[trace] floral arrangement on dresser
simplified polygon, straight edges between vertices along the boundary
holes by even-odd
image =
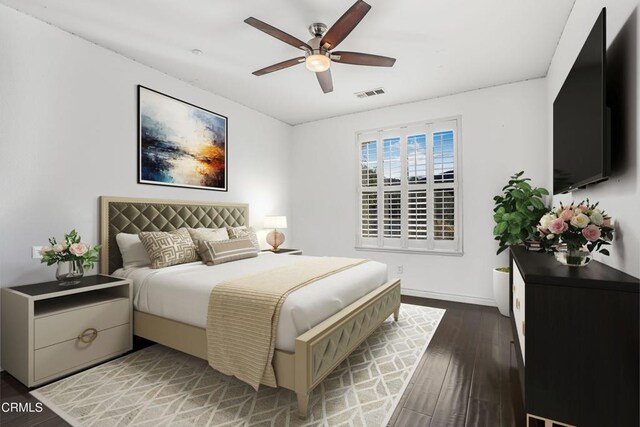
[[[59,242],[53,237],[48,239],[49,245],[43,246],[39,252],[42,257],[41,262],[50,266],[57,263],[58,267],[56,277],[61,281],[73,280],[81,278],[84,273],[84,268],[91,269],[97,261],[100,245],[92,246],[82,241],[81,237],[75,229],[70,232]]]
[[[606,212],[598,208],[599,203],[590,204],[588,199],[578,204],[565,205],[561,203],[559,208],[555,208],[541,217],[537,228],[539,233],[539,241],[543,251],[560,253],[556,257],[559,261],[569,265],[581,266],[586,265],[589,261],[588,255],[594,251],[601,253],[608,256],[610,251],[602,246],[608,246],[613,237],[614,230],[611,218]]]

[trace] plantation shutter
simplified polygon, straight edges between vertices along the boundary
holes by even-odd
[[[360,156],[361,178],[360,176],[361,200],[361,227],[360,232],[362,237],[369,239],[378,237],[378,189],[377,182],[378,178],[377,151],[377,139],[366,140],[359,143],[361,152]]]
[[[458,151],[457,136],[458,120],[450,120],[432,124],[432,162],[433,166],[432,181],[433,231],[433,248],[441,250],[459,250],[459,234],[460,230],[459,223],[458,180],[457,149]]]
[[[359,162],[360,172],[358,190],[359,229],[356,239],[358,247],[387,250],[412,251],[461,252],[458,155],[458,119],[416,124],[358,134]]]
[[[432,229],[429,225],[429,217],[428,212],[429,202],[428,181],[429,161],[429,153],[428,134],[426,125],[407,128],[406,142],[407,146],[407,171],[406,175],[407,189],[407,241],[405,245],[408,248],[424,249],[428,248],[428,239]]]

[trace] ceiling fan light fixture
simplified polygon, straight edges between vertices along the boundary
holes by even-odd
[[[325,94],[333,91],[333,83],[330,68],[332,62],[365,66],[390,67],[394,65],[396,59],[388,57],[358,52],[339,51],[333,52],[336,47],[351,33],[372,7],[363,0],[357,0],[328,30],[325,24],[316,22],[310,25],[309,32],[313,36],[311,40],[305,42],[281,30],[253,17],[245,19],[245,23],[287,44],[305,52],[305,57],[301,56],[277,63],[253,72],[253,75],[260,76],[291,67],[305,61],[305,66],[309,71],[314,72],[322,90]]]
[[[305,65],[307,69],[313,72],[324,72],[330,68],[331,61],[329,57],[325,55],[321,54],[313,54],[306,57],[305,61]]]

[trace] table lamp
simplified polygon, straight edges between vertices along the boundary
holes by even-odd
[[[266,216],[264,219],[264,228],[269,229],[269,228],[274,229],[267,234],[266,239],[267,243],[272,246],[272,251],[277,252],[280,245],[284,243],[285,239],[285,235],[277,229],[283,229],[287,228],[287,223],[286,216]]]

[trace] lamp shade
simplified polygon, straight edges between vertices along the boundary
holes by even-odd
[[[264,221],[264,228],[269,229],[283,229],[287,228],[287,221],[286,216],[265,216]]]

